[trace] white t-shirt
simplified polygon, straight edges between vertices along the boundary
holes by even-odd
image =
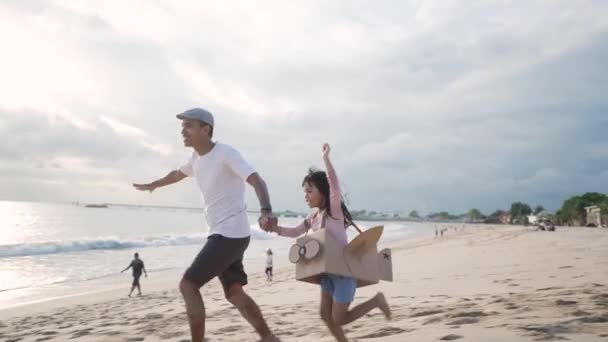
[[[204,206],[206,219],[209,226],[209,235],[218,234],[230,238],[242,238],[250,235],[250,228],[247,215],[245,201],[245,180],[256,171],[241,155],[238,151],[228,145],[217,143],[207,154],[200,156],[195,150],[188,162],[178,169],[185,175],[195,177],[197,183],[200,190]]]
[[[266,266],[269,267],[273,267],[273,255],[271,254],[267,254],[266,262]]]

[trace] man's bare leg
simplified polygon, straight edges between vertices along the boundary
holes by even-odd
[[[347,340],[341,326],[337,324],[333,321],[332,314],[333,299],[331,293],[321,291],[321,298],[320,311],[321,319],[323,320],[333,336],[335,337],[338,342],[346,342]]]
[[[237,308],[241,314],[254,328],[260,336],[263,341],[279,341],[271,332],[263,317],[258,305],[244,291],[241,284],[233,284],[225,294],[227,300]]]
[[[182,293],[186,306],[186,310],[189,322],[191,334],[192,342],[204,342],[205,324],[205,311],[203,299],[199,291],[200,287],[194,283],[185,279],[182,279],[179,285],[180,292]]]

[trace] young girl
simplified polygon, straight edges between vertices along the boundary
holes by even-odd
[[[266,251],[266,266],[265,273],[267,276],[267,281],[272,281],[273,273],[272,274],[273,268],[273,253],[272,251],[269,247]]]
[[[302,182],[305,195],[305,200],[310,207],[316,209],[297,227],[270,226],[269,229],[281,236],[292,237],[297,237],[310,229],[316,231],[323,228],[327,229],[334,239],[344,246],[348,244],[346,228],[352,225],[356,227],[352,220],[351,214],[343,203],[337,175],[329,158],[330,148],[329,144],[324,144],[322,150],[323,159],[327,172],[311,170]],[[357,283],[356,279],[332,274],[323,274],[320,281],[321,289],[321,296],[320,311],[322,320],[326,323],[333,336],[339,341],[347,341],[341,326],[356,320],[375,308],[379,308],[388,320],[392,312],[383,294],[379,292],[372,298],[360,304],[349,310],[350,305],[354,298]]]

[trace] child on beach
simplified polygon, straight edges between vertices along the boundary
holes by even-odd
[[[315,231],[322,229],[327,229],[334,239],[344,246],[348,244],[346,228],[352,225],[356,227],[352,220],[352,216],[343,202],[337,176],[329,157],[330,147],[327,143],[322,146],[322,154],[326,172],[322,171],[309,170],[302,183],[306,203],[315,210],[297,227],[284,227],[276,225],[269,225],[268,230],[275,232],[280,236],[291,237],[297,237],[311,229]],[[337,341],[347,341],[343,331],[342,326],[356,320],[376,308],[380,309],[388,320],[392,312],[383,294],[379,292],[373,297],[349,310],[349,307],[353,300],[357,284],[357,280],[353,278],[331,274],[323,274],[320,281],[321,293],[320,313],[323,320]]]
[[[267,281],[272,281],[273,273],[273,253],[272,251],[269,247],[266,251],[266,266],[265,273],[267,277]]]

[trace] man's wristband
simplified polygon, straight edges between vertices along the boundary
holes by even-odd
[[[263,212],[265,211],[266,212],[272,212],[272,208],[270,207],[263,207],[259,210]]]

